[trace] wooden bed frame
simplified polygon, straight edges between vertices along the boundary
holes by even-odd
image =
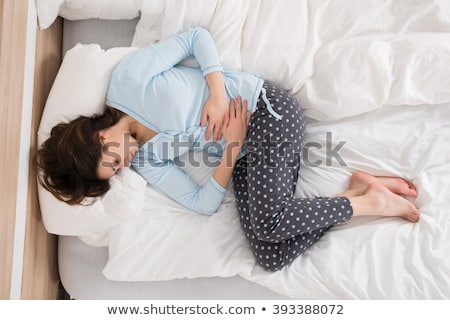
[[[47,233],[43,225],[38,202],[35,171],[33,167],[33,159],[36,152],[37,131],[45,102],[62,60],[61,50],[62,46],[62,19],[57,20],[49,29],[42,31],[37,28],[37,20],[33,0],[0,0],[0,131],[0,174],[2,181],[0,188],[0,202],[2,206],[0,217],[0,281],[0,299],[56,299],[58,295],[59,279],[57,267],[57,238]],[[21,137],[24,119],[30,119],[29,110],[31,110],[31,137]],[[28,92],[25,84],[27,77],[34,77],[34,86],[32,92]],[[34,51],[34,76],[29,74],[33,71],[27,70],[30,60],[29,55]],[[28,166],[21,167],[20,163],[21,159],[27,159]],[[27,182],[23,185],[24,177]]]

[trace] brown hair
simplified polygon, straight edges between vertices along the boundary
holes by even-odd
[[[94,197],[104,195],[110,188],[109,181],[97,178],[97,168],[102,156],[102,147],[98,131],[114,126],[125,114],[108,106],[104,114],[90,117],[82,116],[68,123],[60,123],[52,129],[50,137],[46,140],[38,151],[36,161],[38,172],[38,179],[41,185],[58,199],[72,205],[81,203],[85,197]]]

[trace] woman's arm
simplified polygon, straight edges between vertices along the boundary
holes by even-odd
[[[162,40],[155,44],[140,48],[124,57],[113,72],[112,78],[125,79],[134,83],[140,84],[147,83],[152,77],[172,68],[188,57],[194,56],[199,64],[205,78],[209,73],[216,72],[224,72],[213,40],[208,31],[200,27],[196,27],[189,30]]]
[[[220,163],[216,168],[212,176],[205,185],[200,186],[185,172],[175,165],[174,161],[163,161],[147,164],[152,159],[148,159],[151,152],[145,149],[133,160],[133,168],[152,185],[180,204],[192,210],[203,214],[210,215],[216,212],[222,201],[232,174],[238,155],[245,140],[250,114],[247,113],[247,103],[238,98],[236,102],[231,101],[229,109],[230,119],[224,128],[224,136],[227,141],[227,145],[225,149]],[[144,148],[149,146],[144,145]]]
[[[124,99],[123,94],[124,88],[134,96],[140,96],[149,80],[153,77],[172,68],[187,57],[194,56],[197,61],[209,87],[210,97],[203,107],[203,112],[200,125],[205,126],[208,122],[208,127],[205,138],[209,139],[214,130],[214,140],[220,140],[222,127],[227,114],[228,104],[223,75],[223,70],[213,38],[208,31],[200,27],[197,27],[162,40],[155,44],[136,50],[125,57],[114,70],[112,75],[107,97],[107,104],[123,104]]]

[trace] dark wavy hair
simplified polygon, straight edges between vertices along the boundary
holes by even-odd
[[[125,114],[108,106],[103,114],[90,117],[82,116],[68,123],[60,123],[52,129],[50,137],[46,140],[38,151],[35,162],[38,170],[38,182],[58,199],[72,205],[81,203],[85,197],[96,197],[104,194],[110,189],[109,180],[99,179],[97,175],[97,169],[102,157],[102,145],[100,140],[99,131],[114,126]]]

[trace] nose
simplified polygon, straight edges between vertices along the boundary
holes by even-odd
[[[123,167],[129,167],[131,162],[130,158],[129,157],[125,157],[123,163]]]

